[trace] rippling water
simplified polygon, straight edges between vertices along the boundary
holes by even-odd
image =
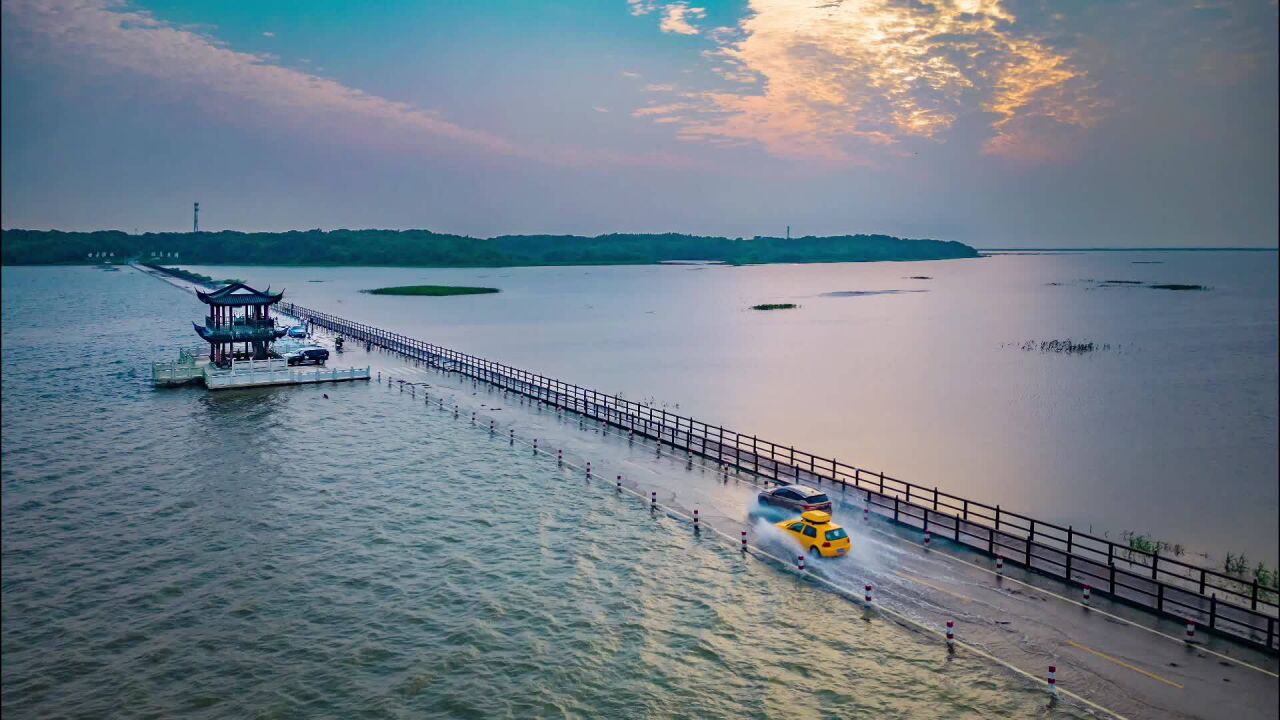
[[[761,717],[765,716],[1022,717],[1045,713],[1043,691],[971,658],[948,662],[936,643],[887,621],[865,622],[855,607],[663,517],[652,518],[632,501],[537,458],[371,383],[249,391],[151,390],[144,362],[192,342],[187,320],[201,314],[194,299],[137,272],[5,268],[3,278],[3,709],[6,717],[156,717],[183,714],[205,717]]]
[[[1138,531],[1218,556],[1234,551],[1275,566],[1280,554],[1275,522],[1280,513],[1277,261],[1275,252],[1105,252],[1003,255],[974,260],[727,267],[654,266],[478,269],[214,267],[199,271],[281,288],[296,302],[632,399],[648,398],[710,422],[1041,518],[1103,532]],[[371,296],[359,289],[420,282],[501,287],[500,294],[446,298]],[[1094,352],[1071,354],[1038,351],[1040,341],[1095,342]],[[1141,283],[1205,284],[1207,292],[1157,290]],[[757,313],[746,308],[767,301],[797,303],[798,309]]]

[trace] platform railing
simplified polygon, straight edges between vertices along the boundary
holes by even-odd
[[[291,303],[281,303],[284,312],[333,331],[567,409],[779,483],[826,482],[864,492],[869,507],[901,524],[918,527],[1040,574],[1091,587],[1095,591],[1166,616],[1195,622],[1209,630],[1273,652],[1280,651],[1276,617],[1280,613],[1275,590],[1207,567],[1136,548],[1063,525],[1040,520],[994,505],[953,495],[934,487],[927,487],[757,437],[460,352]]]

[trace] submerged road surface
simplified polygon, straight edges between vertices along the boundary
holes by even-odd
[[[1185,627],[1095,596],[1085,605],[1078,589],[1009,566],[997,574],[990,559],[935,536],[927,549],[919,531],[896,526],[872,514],[865,520],[857,494],[827,487],[835,503],[834,518],[848,528],[854,542],[850,558],[812,560],[803,576],[784,564],[777,569],[794,577],[792,582],[816,584],[831,591],[833,603],[844,603],[848,613],[899,626],[901,632],[920,635],[946,653],[942,632],[948,619],[954,622],[959,645],[955,659],[988,664],[993,673],[1020,675],[1026,683],[1044,683],[1048,667],[1056,666],[1058,687],[1075,697],[1062,697],[1095,713],[1128,718],[1276,718],[1278,659],[1202,632],[1189,645],[1184,639]],[[530,453],[536,438],[539,454],[554,466],[557,452],[563,453],[567,474],[582,473],[590,461],[593,482],[613,485],[619,475],[638,512],[645,512],[653,492],[663,513],[685,519],[685,531],[693,531],[688,519],[696,508],[706,536],[733,545],[743,529],[748,530],[753,556],[793,561],[799,549],[771,528],[774,517],[757,504],[758,480],[745,473],[725,473],[706,461],[623,433],[453,374],[441,372],[377,349],[370,353],[348,341],[348,352],[333,359],[339,363],[371,364],[391,402],[420,402],[424,412],[457,414],[458,432],[490,433],[517,452]],[[875,610],[865,611],[860,602],[865,583],[873,586]],[[608,552],[632,552],[630,547],[609,548],[607,535],[590,540]]]

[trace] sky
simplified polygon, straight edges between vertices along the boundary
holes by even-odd
[[[1277,7],[1275,1],[1177,0],[679,0],[438,1],[244,0],[2,0],[0,195],[4,228],[189,230],[192,201],[201,202],[201,229],[420,228],[480,236],[514,233],[684,232],[739,237],[873,233],[960,241],[981,247],[1277,247]]]

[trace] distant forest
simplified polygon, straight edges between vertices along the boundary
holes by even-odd
[[[858,235],[794,238],[760,237],[742,239],[674,234],[611,234],[592,237],[563,235],[510,235],[484,239],[419,230],[336,230],[332,231],[155,233],[133,235],[119,231],[71,232],[11,229],[2,233],[2,260],[5,265],[101,263],[99,253],[110,253],[114,262],[165,256],[164,264],[206,264],[467,267],[626,264],[648,264],[666,261],[717,260],[732,264],[801,263],[970,258],[978,255],[975,249],[960,242],[904,239],[881,235]]]

